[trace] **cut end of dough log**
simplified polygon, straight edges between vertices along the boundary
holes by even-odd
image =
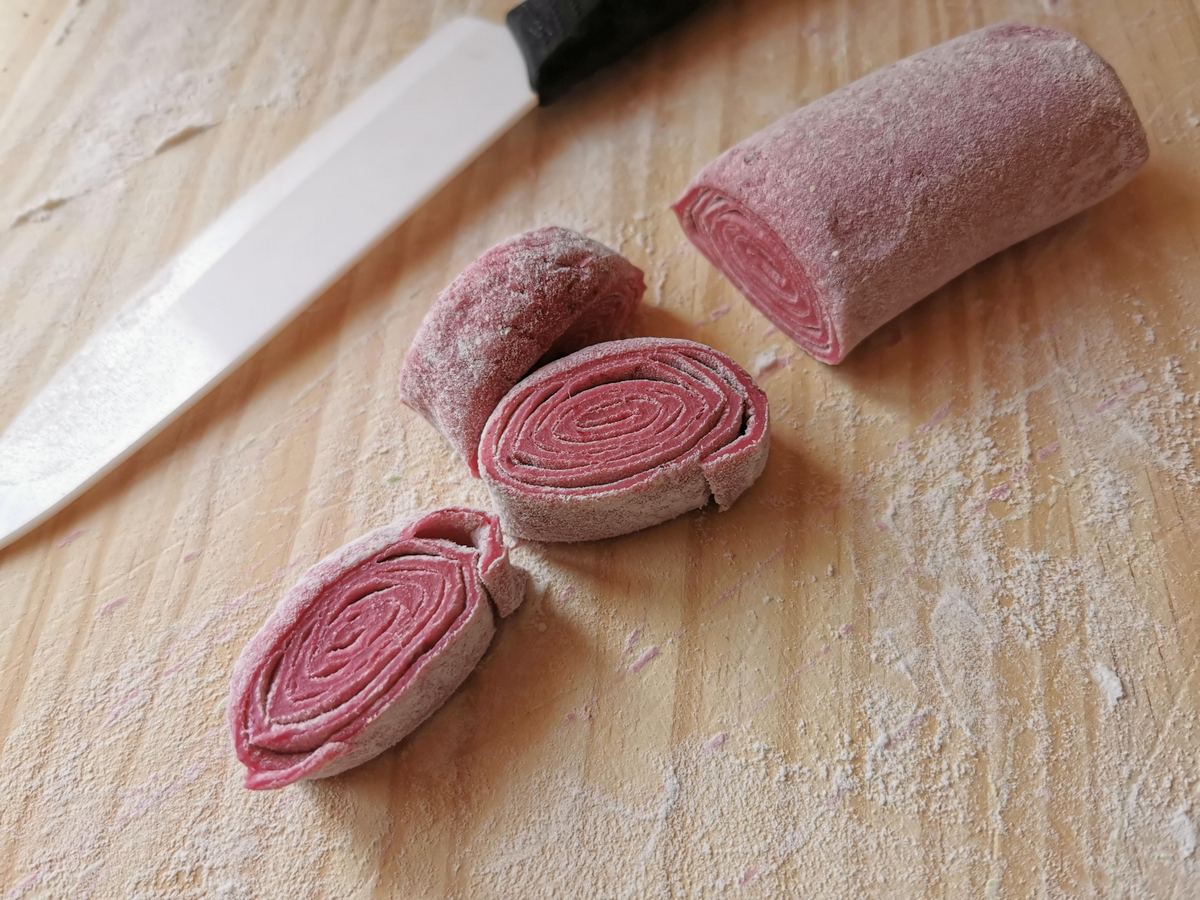
[[[767,223],[738,201],[716,189],[698,184],[689,190],[673,207],[688,238],[709,261],[726,275],[735,286],[781,330],[817,359],[832,364],[842,360],[841,343],[826,308],[821,302],[801,262]]]

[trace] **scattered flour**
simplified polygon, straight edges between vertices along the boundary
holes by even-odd
[[[0,729],[0,896],[265,896],[285,883],[296,896],[358,891],[407,896],[911,896],[934,891],[960,896],[1200,895],[1194,804],[1200,785],[1195,626],[1186,598],[1197,573],[1180,569],[1197,515],[1198,333],[1149,314],[1191,301],[1147,297],[1136,330],[1100,304],[1042,333],[1032,321],[1004,331],[1020,304],[955,308],[964,323],[988,321],[988,360],[939,348],[894,379],[870,378],[872,347],[834,373],[798,357],[794,376],[777,378],[776,454],[762,485],[730,512],[673,522],[687,558],[665,559],[638,536],[576,549],[522,543],[512,552],[534,576],[528,603],[502,627],[484,663],[449,706],[396,750],[344,777],[267,795],[244,792],[224,731],[223,708],[231,659],[299,569],[348,537],[419,508],[489,501],[424,421],[386,401],[407,341],[446,261],[412,258],[408,293],[349,323],[327,362],[302,379],[271,382],[238,421],[176,451],[187,481],[175,520],[124,520],[121,557],[98,527],[53,548],[60,584],[79,584],[71,605],[33,623],[0,609],[0,644],[21,669],[4,675],[19,701]],[[140,162],[189,140],[221,140],[223,126],[253,110],[291,110],[325,96],[304,60],[320,40],[279,16],[261,50],[269,72],[230,95],[244,3],[141,3],[120,10],[120,34],[147,33],[129,63],[170,88],[156,93],[139,80],[104,105],[82,94],[49,137],[65,142],[54,177],[0,188],[1,225],[52,220],[73,197],[95,197]],[[762,325],[725,286],[698,300],[694,279],[709,277],[660,216],[586,218],[576,206],[538,197],[545,215],[627,249],[655,284],[657,322],[708,330],[759,370]],[[536,180],[595,178],[581,194],[596,197],[611,174],[547,128]],[[465,262],[497,236],[464,219],[453,251]],[[85,39],[99,4],[86,4],[61,46]],[[56,292],[95,273],[65,260]],[[0,137],[0,151],[19,154],[28,139],[19,126]],[[684,604],[662,603],[661,583],[685,586]],[[1138,367],[1151,335],[1163,362]],[[818,30],[813,52],[846,47]],[[1155,688],[1153,710],[1125,692]],[[1165,588],[1175,591],[1175,619],[1162,607]],[[14,596],[43,586],[0,582]],[[296,471],[322,472],[310,487]]]
[[[753,364],[753,371],[756,376],[761,376],[771,371],[779,365],[779,352],[775,347],[770,347],[761,351],[754,357]]]
[[[1113,710],[1118,702],[1125,697],[1125,689],[1121,679],[1115,671],[1102,663],[1096,663],[1093,672],[1093,676],[1103,695],[1109,711]]]
[[[111,14],[100,4],[74,4],[60,36],[61,49],[48,55],[42,83],[65,76],[68,88],[54,95],[58,111],[49,125],[38,126],[16,119],[0,138],[0,155],[26,154],[33,141],[58,148],[45,163],[55,168],[48,178],[36,164],[27,168],[40,188],[33,194],[22,178],[0,189],[0,210],[9,205],[9,228],[45,221],[63,206],[122,180],[131,168],[231,121],[271,112],[284,112],[312,105],[332,88],[348,95],[360,89],[395,54],[385,46],[366,46],[344,76],[316,78],[312,72],[328,51],[329,36],[288,16],[272,17],[265,27],[254,23],[256,5],[222,0],[132,0]],[[107,45],[121,48],[120,62],[81,83],[68,80],[77,48],[84,47],[98,29]],[[24,111],[33,118],[42,110],[31,103]],[[244,62],[250,58],[256,63],[248,73]]]
[[[1169,823],[1170,829],[1178,847],[1178,859],[1183,860],[1192,859],[1197,845],[1197,828],[1185,809],[1179,809],[1174,814]]]

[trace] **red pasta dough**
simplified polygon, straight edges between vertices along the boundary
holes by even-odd
[[[611,249],[573,231],[553,226],[524,233],[491,248],[463,271],[438,297],[417,333],[403,367],[400,384],[402,400],[437,427],[474,473],[478,475],[477,448],[483,427],[495,405],[508,390],[537,365],[589,345],[624,335],[645,289],[642,271]]]
[[[703,170],[674,208],[689,239],[774,323],[820,361],[836,363],[875,329],[981,260],[1104,199],[1126,183],[1149,156],[1145,134],[1123,86],[1109,65],[1075,37],[1052,29],[1003,24],[976,31],[875,72],[791,114],[727,151]]]
[[[769,419],[766,395],[740,366],[715,349],[688,340],[637,338],[594,345],[541,368],[518,384],[500,402],[486,424],[480,446],[480,469],[508,533],[540,541],[581,541],[621,535],[665,521],[714,499],[722,509],[728,507],[762,474],[768,453]]]
[[[241,655],[234,670],[227,713],[237,757],[247,768],[246,786],[253,789],[278,788],[299,780],[331,776],[368,760],[399,741],[449,698],[480,660],[495,632],[495,616],[507,616],[522,602],[526,574],[510,565],[496,518],[478,511],[458,508],[436,511],[410,522],[377,529],[320,561],[291,589]]]

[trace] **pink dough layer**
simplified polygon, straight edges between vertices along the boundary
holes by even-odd
[[[437,298],[417,333],[403,367],[400,384],[402,399],[437,428],[478,476],[477,451],[480,435],[494,406],[507,391],[537,365],[592,344],[624,336],[645,289],[643,272],[610,248],[568,229],[550,226],[521,234],[492,248],[467,267]]]
[[[495,615],[506,616],[518,607],[524,595],[526,573],[510,564],[496,517],[471,509],[451,508],[372,531],[316,564],[285,596],[235,664],[227,712],[236,756],[247,767],[246,787],[253,789],[278,788],[300,780],[332,776],[370,759],[401,740],[450,697],[480,660],[495,632]]]
[[[1108,64],[1078,39],[1059,30],[1002,24],[970,33],[873,73],[797,111],[732,148],[703,169],[674,208],[687,236],[760,310],[818,360],[836,364],[874,330],[978,262],[1106,198],[1128,182],[1149,156],[1145,133],[1121,82]]]
[[[766,395],[740,366],[719,351],[693,341],[658,338],[636,338],[594,345],[539,369],[518,384],[501,400],[487,423],[480,445],[480,468],[507,533],[537,541],[582,541],[622,535],[662,522],[715,500],[722,509],[729,507],[762,473],[768,455],[769,417]]]

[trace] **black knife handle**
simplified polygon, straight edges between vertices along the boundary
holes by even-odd
[[[701,5],[706,0],[526,0],[507,14],[506,21],[526,61],[530,83],[543,106],[553,102],[575,84],[632,50],[650,37],[672,25]]]

